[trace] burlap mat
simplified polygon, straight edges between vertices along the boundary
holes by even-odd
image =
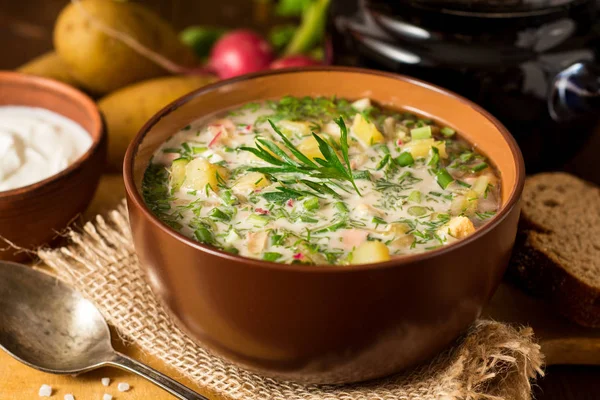
[[[98,216],[94,223],[87,223],[82,232],[68,232],[72,245],[58,249],[40,251],[39,255],[46,264],[55,270],[59,277],[75,287],[96,304],[122,337],[164,362],[211,392],[233,399],[298,400],[363,400],[422,399],[426,400],[475,399],[518,400],[531,398],[530,380],[541,374],[542,357],[538,345],[533,342],[532,331],[527,328],[516,329],[501,323],[481,320],[474,323],[469,332],[450,349],[427,364],[407,373],[368,383],[340,386],[310,386],[272,380],[241,369],[213,355],[194,343],[174,325],[156,300],[145,282],[134,252],[125,206],[121,206],[104,217]]]

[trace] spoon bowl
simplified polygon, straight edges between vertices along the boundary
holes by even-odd
[[[50,373],[61,374],[73,374],[87,371],[101,365],[113,352],[110,341],[110,332],[101,314],[90,302],[62,282],[51,276],[17,264],[5,262],[0,265],[0,346],[22,362],[33,367]]]
[[[48,373],[77,375],[104,366],[115,366],[135,373],[147,379],[181,399],[197,400],[207,399],[162,374],[114,350],[111,344],[111,338],[108,326],[98,309],[80,294],[64,283],[49,275],[26,266],[10,262],[0,262],[0,347],[18,360],[29,366]]]

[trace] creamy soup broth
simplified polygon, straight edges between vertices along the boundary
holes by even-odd
[[[156,151],[145,174],[142,191],[147,205],[163,222],[190,238],[225,251],[248,257],[283,263],[330,264],[359,264],[385,261],[391,258],[435,249],[468,236],[494,216],[499,207],[500,179],[490,162],[452,129],[410,113],[381,107],[366,98],[352,102],[344,99],[286,97],[279,100],[248,104],[223,114],[200,119],[176,133]]]

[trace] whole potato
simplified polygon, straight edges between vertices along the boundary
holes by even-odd
[[[54,31],[54,44],[57,52],[67,65],[74,78],[85,88],[96,94],[105,94],[139,81],[169,74],[164,69],[146,57],[139,54],[126,44],[105,34],[99,27],[98,22],[134,39],[153,51],[182,66],[192,66],[196,61],[191,51],[180,42],[176,33],[171,26],[158,15],[139,4],[104,0],[83,0],[78,4],[70,4],[62,11],[57,20]]]
[[[128,145],[144,124],[157,112],[171,102],[184,95],[215,80],[213,76],[174,76],[157,78],[132,85],[119,90],[99,100],[98,105],[104,116],[109,137],[108,162],[109,171],[118,172],[122,171],[123,158]]]
[[[44,54],[31,60],[17,69],[17,71],[28,74],[57,80],[73,86],[78,86],[77,82],[69,72],[67,66],[56,52],[52,51]]]

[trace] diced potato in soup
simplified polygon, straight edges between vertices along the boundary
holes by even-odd
[[[159,219],[172,228],[200,242],[227,252],[278,263],[347,265],[378,263],[406,255],[425,252],[468,237],[495,215],[500,203],[500,180],[493,166],[453,129],[409,113],[381,107],[368,98],[351,101],[344,99],[316,97],[287,98],[251,104],[223,113],[202,118],[177,132],[156,151],[145,173],[143,191],[146,204]]]

